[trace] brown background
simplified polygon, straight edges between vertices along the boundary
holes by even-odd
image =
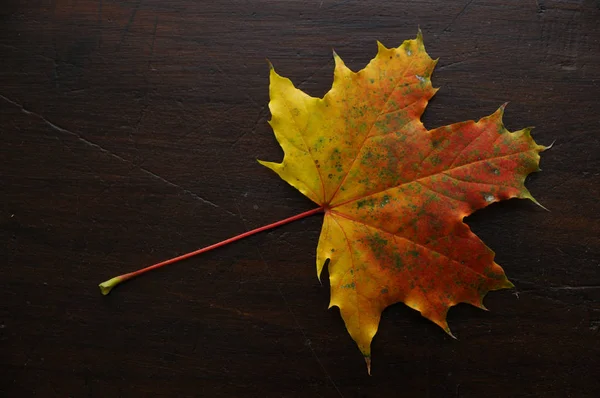
[[[0,112],[1,146],[0,390],[4,396],[84,397],[149,396],[349,397],[378,396],[435,397],[600,397],[600,80],[600,3],[591,0],[331,1],[172,1],[4,0],[0,12]],[[543,172],[529,178],[527,187],[551,212],[521,200],[497,204],[469,218],[470,226],[494,251],[517,289],[488,294],[489,313],[462,304],[450,311],[449,322],[459,341],[450,340],[440,329],[400,303],[386,310],[373,345],[373,377],[367,377],[362,357],[345,330],[337,309],[327,310],[329,290],[317,282],[314,260],[322,216],[315,216],[251,238],[138,279],[102,298],[96,285],[107,278],[209,244],[315,207],[308,200],[255,160],[279,160],[283,156],[268,125],[268,60],[310,95],[323,95],[331,85],[333,47],[353,70],[361,69],[376,52],[375,39],[391,47],[415,36],[420,25],[429,54],[440,60],[432,81],[441,88],[422,119],[429,128],[490,114],[503,102],[510,101],[504,120],[511,131],[533,124],[535,137],[541,144],[557,143],[542,157]]]

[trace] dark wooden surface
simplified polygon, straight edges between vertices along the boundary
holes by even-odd
[[[600,3],[591,0],[331,1],[158,1],[7,1],[3,2],[0,12],[0,167],[2,263],[0,269],[0,395],[10,397],[128,397],[133,396],[364,397],[600,397]],[[510,101],[504,120],[511,131],[533,124],[535,137],[541,144],[557,143],[542,157],[543,172],[529,178],[527,187],[551,212],[519,200],[494,205],[468,219],[472,228],[497,254],[497,259],[517,286],[515,290],[490,293],[486,299],[490,313],[461,305],[449,311],[449,322],[459,341],[448,338],[440,329],[400,303],[386,310],[373,345],[373,376],[368,378],[362,357],[345,330],[337,309],[327,311],[329,289],[316,281],[314,261],[321,220],[319,215],[248,239],[125,284],[103,298],[96,285],[107,278],[203,246],[312,208],[312,204],[255,159],[279,160],[283,156],[268,125],[268,60],[309,94],[322,96],[331,85],[333,47],[353,70],[359,70],[376,54],[376,39],[391,47],[415,36],[420,25],[428,52],[440,62],[432,80],[441,88],[423,117],[428,128],[491,114],[503,102]]]

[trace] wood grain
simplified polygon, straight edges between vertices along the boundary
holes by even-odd
[[[600,73],[600,4],[594,0],[330,1],[203,1],[19,1],[7,0],[0,9],[0,173],[2,261],[0,269],[0,392],[7,397],[185,396],[328,397],[600,397]],[[551,213],[522,200],[497,204],[469,218],[470,226],[493,250],[517,289],[491,293],[485,300],[490,313],[462,305],[450,310],[449,321],[458,342],[405,306],[397,305],[386,310],[373,345],[373,377],[367,377],[362,357],[345,330],[337,310],[327,310],[329,290],[316,280],[314,260],[321,219],[315,216],[245,240],[125,284],[103,298],[96,285],[107,278],[201,247],[312,208],[313,204],[255,161],[280,159],[282,154],[268,126],[268,60],[309,94],[323,95],[331,85],[333,47],[353,70],[359,70],[376,53],[375,39],[391,47],[415,36],[420,25],[429,54],[440,60],[432,81],[441,88],[423,117],[428,128],[487,115],[509,100],[504,122],[511,131],[534,124],[536,141],[555,146],[541,157],[543,172],[529,178],[528,188]]]

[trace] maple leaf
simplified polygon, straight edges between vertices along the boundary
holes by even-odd
[[[475,211],[497,201],[517,197],[535,200],[523,184],[528,173],[539,170],[539,152],[548,148],[535,144],[528,128],[510,133],[502,123],[504,105],[491,115],[476,121],[461,122],[427,131],[419,119],[436,90],[432,86],[430,77],[436,63],[426,52],[420,31],[416,39],[406,41],[397,48],[388,49],[378,42],[378,54],[365,68],[356,73],[347,68],[336,53],[333,85],[323,98],[312,97],[295,87],[290,80],[270,70],[270,124],[284,152],[282,163],[259,161],[324,209],[325,215],[317,250],[317,274],[319,279],[324,266],[328,262],[331,291],[330,308],[337,305],[349,333],[366,359],[370,373],[371,342],[377,331],[382,311],[389,305],[401,302],[418,311],[451,335],[446,319],[448,309],[459,303],[468,303],[483,309],[482,299],[488,291],[512,287],[502,268],[494,262],[494,254],[462,220]]]
[[[449,307],[464,302],[485,309],[482,300],[488,291],[512,287],[500,266],[494,262],[494,254],[463,222],[464,217],[496,201],[517,197],[536,201],[524,186],[526,175],[539,169],[539,152],[551,148],[535,144],[528,128],[511,133],[501,123],[505,105],[481,120],[458,123],[427,131],[420,120],[427,103],[437,90],[432,87],[430,77],[436,63],[426,54],[420,30],[416,39],[405,41],[399,48],[388,49],[378,42],[378,54],[364,69],[356,73],[349,70],[335,53],[334,83],[324,98],[314,98],[295,88],[290,80],[280,76],[270,67],[271,126],[285,154],[282,163],[259,161],[316,203],[320,207],[240,234],[225,240],[135,271],[116,276],[98,285],[105,296],[117,285],[153,270],[223,246],[252,235],[323,211],[325,215],[317,250],[317,275],[319,279],[324,266],[328,264],[331,289],[330,307],[338,306],[349,333],[364,356],[370,373],[371,342],[377,331],[381,313],[388,306],[401,301],[451,334],[446,318]]]

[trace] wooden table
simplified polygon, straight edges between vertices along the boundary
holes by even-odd
[[[600,393],[600,2],[590,0],[362,1],[157,1],[7,1],[0,10],[0,158],[2,266],[0,270],[0,392],[6,397],[131,397],[135,396],[276,397],[599,397]],[[346,331],[337,309],[328,310],[329,285],[320,285],[315,274],[315,253],[322,217],[316,216],[255,236],[138,279],[102,297],[96,284],[106,279],[313,208],[313,204],[255,160],[280,160],[282,155],[269,126],[267,57],[281,73],[311,95],[322,96],[331,86],[334,49],[354,71],[363,67],[376,53],[376,39],[390,47],[415,36],[420,25],[428,52],[440,60],[432,81],[441,88],[422,118],[428,128],[489,115],[504,101],[510,101],[504,120],[510,131],[534,124],[536,141],[555,146],[541,156],[543,172],[530,177],[526,185],[550,213],[524,200],[495,204],[467,219],[470,226],[495,252],[517,289],[490,293],[485,300],[490,313],[462,304],[449,311],[449,323],[458,340],[449,339],[438,327],[400,303],[386,310],[373,345],[373,376],[368,377],[361,355]]]

